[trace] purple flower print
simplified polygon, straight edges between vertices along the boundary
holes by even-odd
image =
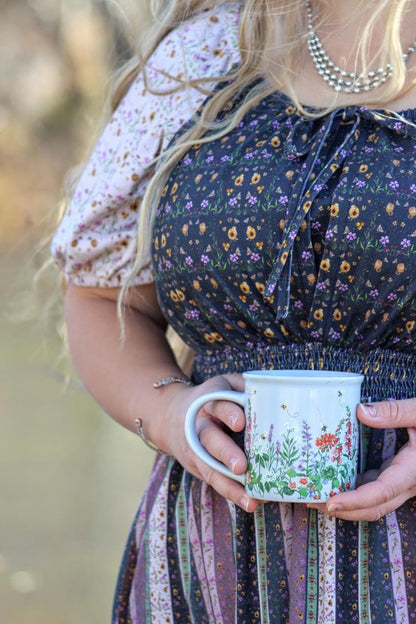
[[[283,205],[286,205],[288,202],[289,201],[288,196],[284,195],[279,198],[279,203]]]
[[[416,193],[416,185],[414,184],[413,183],[410,187],[410,191],[414,193]]]
[[[354,232],[349,232],[346,237],[346,240],[349,241],[353,241],[357,238],[357,234]]]
[[[393,180],[389,183],[389,187],[395,190],[399,188],[399,183],[397,181]]]
[[[390,240],[388,236],[386,235],[387,236],[383,236],[380,238],[380,242],[383,246],[387,246],[389,244]]]
[[[201,257],[201,262],[204,264],[208,264],[209,262],[209,257],[205,254],[204,253]]]
[[[209,205],[209,203],[207,199],[204,199],[201,203],[201,207],[203,208],[207,208]]]
[[[239,258],[237,254],[234,253],[230,255],[230,260],[233,262],[238,262]]]
[[[312,448],[312,441],[311,428],[309,424],[305,419],[303,422],[302,429],[303,450],[311,450]]]
[[[187,256],[185,260],[185,263],[189,266],[193,265],[193,260],[191,256]]]
[[[248,199],[248,203],[251,205],[253,205],[257,204],[258,200],[258,198],[254,196],[250,196],[249,201]]]
[[[238,203],[238,202],[237,198],[234,197],[230,199],[228,203],[229,203],[229,205],[233,207],[234,206]]]
[[[369,295],[372,297],[378,297],[379,293],[380,292],[376,289],[374,289],[370,291]]]
[[[387,298],[387,301],[392,302],[396,300],[397,300],[398,296],[396,293],[390,293]]]
[[[251,255],[251,260],[254,262],[256,262],[260,260],[260,256],[257,252],[253,252]]]
[[[409,239],[404,239],[401,241],[401,245],[403,249],[410,247],[411,243]]]
[[[273,438],[274,423],[273,425],[273,422],[270,426],[269,432],[268,434],[268,438],[267,438],[269,443],[271,443]]]

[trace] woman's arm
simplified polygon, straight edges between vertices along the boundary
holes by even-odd
[[[75,366],[86,388],[107,413],[128,429],[135,431],[135,418],[141,418],[147,437],[164,451],[173,456],[190,472],[214,487],[219,493],[249,511],[254,511],[258,503],[247,497],[241,485],[209,468],[190,449],[184,437],[184,420],[187,408],[195,398],[210,391],[221,389],[243,390],[241,375],[227,375],[214,378],[195,388],[190,388],[182,384],[173,384],[157,390],[152,387],[155,381],[173,375],[183,375],[165,338],[166,325],[158,305],[154,285],[137,287],[131,291],[125,318],[126,336],[124,346],[120,342],[120,328],[117,316],[118,289],[93,289],[70,285],[66,295],[66,318],[70,351]],[[198,416],[201,441],[208,451],[238,474],[244,472],[247,466],[245,455],[223,430],[224,424],[234,431],[241,431],[244,427],[244,412],[234,403],[219,401],[207,404]]]

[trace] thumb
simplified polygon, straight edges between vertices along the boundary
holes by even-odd
[[[416,427],[416,398],[401,400],[388,400],[380,402],[376,402],[369,404],[360,404],[357,408],[357,416],[363,423],[375,428],[409,428]]]

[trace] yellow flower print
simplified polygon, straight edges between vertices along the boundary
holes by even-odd
[[[365,223],[363,222],[359,222],[357,221],[355,225],[356,225],[357,229],[360,230],[364,227]]]
[[[204,339],[211,344],[215,342],[215,337],[211,334],[205,333],[204,335]]]
[[[210,282],[214,288],[218,288],[218,283],[212,276],[210,279]]]
[[[248,239],[253,240],[256,236],[256,231],[254,227],[248,225],[246,233]]]
[[[374,267],[377,272],[381,272],[380,271],[383,265],[383,261],[379,259],[377,259],[374,264]]]
[[[240,135],[237,140],[237,143],[243,143],[246,139],[247,138],[243,135]]]
[[[320,269],[324,271],[329,271],[330,269],[330,261],[329,259],[325,259],[321,261],[320,265]]]
[[[265,291],[265,286],[264,284],[259,282],[255,282],[256,289],[257,289],[259,293],[263,295]]]
[[[202,288],[201,287],[200,284],[198,280],[194,280],[193,283],[193,288],[198,291]]]
[[[165,197],[167,193],[168,189],[168,185],[166,185],[163,189],[161,195],[163,197]]]
[[[388,203],[385,209],[388,215],[392,215],[394,211],[395,205],[392,203]]]
[[[223,341],[223,337],[217,332],[212,332],[211,335],[217,342],[221,342]]]
[[[294,114],[296,112],[296,108],[293,106],[288,106],[286,109],[286,113],[290,116]]]
[[[330,215],[331,217],[335,217],[338,216],[339,212],[339,204],[337,203],[335,203],[331,205],[330,210]]]
[[[274,338],[275,335],[272,329],[268,328],[267,327],[264,331],[264,335],[268,338]]]
[[[202,174],[198,174],[195,178],[195,180],[194,180],[197,185],[201,180],[202,178]]]
[[[292,179],[294,175],[294,171],[292,170],[290,170],[286,172],[285,175],[288,180],[291,180]]]
[[[261,178],[261,175],[257,172],[252,176],[251,181],[254,184],[258,184]]]
[[[267,141],[262,140],[260,142],[259,140],[256,144],[257,147],[262,147],[265,143]]]
[[[313,315],[316,320],[322,320],[323,318],[323,310],[324,309],[320,308],[316,310],[315,311]]]
[[[406,330],[409,332],[411,332],[413,329],[415,325],[415,321],[408,321],[406,324]]]
[[[171,298],[174,302],[178,302],[178,297],[175,291],[171,290],[170,292],[170,296]]]
[[[262,249],[264,245],[264,242],[262,241],[258,241],[256,242],[256,246],[259,250],[263,250]]]
[[[231,189],[229,188],[227,188],[227,196],[230,196],[234,191],[231,187]]]
[[[178,298],[179,301],[183,301],[185,300],[185,296],[183,292],[180,289],[176,289],[176,294]]]
[[[399,274],[403,273],[405,271],[405,267],[406,268],[404,263],[398,263],[396,269],[396,273]]]
[[[241,186],[244,180],[244,174],[240,174],[235,180],[235,185],[237,186]]]
[[[342,316],[342,314],[341,312],[337,307],[334,311],[333,316],[334,320],[338,321],[341,320]]]
[[[311,286],[312,285],[315,283],[316,279],[315,275],[313,274],[308,274],[307,277],[308,282]]]
[[[288,336],[289,334],[289,332],[285,326],[281,324],[280,326],[280,330],[281,332],[284,336]]]
[[[363,165],[360,166],[359,171],[361,173],[366,173],[368,169],[368,165],[363,164]]]
[[[307,220],[303,220],[300,226],[300,230],[303,231],[305,231],[307,229],[308,225],[306,221]]]
[[[232,226],[228,231],[228,236],[230,240],[236,240],[237,238],[237,230],[235,226]]]
[[[386,323],[388,321],[389,317],[389,313],[384,313],[382,317],[382,322]]]
[[[284,219],[280,219],[279,224],[279,228],[283,230],[285,226],[285,221]]]
[[[351,267],[348,261],[343,261],[340,266],[340,271],[343,273],[347,273],[350,271]]]
[[[178,184],[179,183],[175,182],[172,187],[171,191],[170,191],[172,196],[178,189]]]
[[[158,237],[156,237],[154,242],[154,246],[157,251],[159,248],[159,241]]]
[[[279,137],[278,136],[274,136],[273,138],[272,136],[271,143],[272,147],[276,148],[280,146],[281,142]]]
[[[193,148],[197,150],[198,149],[201,147],[201,143],[199,141],[198,143],[194,143]]]
[[[246,295],[239,295],[239,298],[243,303],[247,303],[247,299]]]
[[[247,327],[246,323],[244,321],[240,320],[237,323],[238,326],[244,329]]]
[[[186,236],[187,234],[188,236],[188,231],[189,229],[188,224],[184,224],[182,228],[182,234]]]
[[[340,166],[336,163],[332,163],[330,166],[331,173],[332,172],[336,172],[339,167]]]
[[[223,242],[223,246],[226,252],[227,251],[228,251],[230,247],[230,243],[227,243]]]
[[[409,217],[412,218],[416,216],[416,207],[409,207],[408,214],[409,212]]]
[[[303,204],[303,209],[306,214],[309,210],[312,204],[313,203],[309,200]]]
[[[199,224],[199,231],[201,235],[205,233],[206,229],[206,225],[204,222]]]
[[[170,248],[166,249],[166,253],[169,258],[170,258],[172,254],[172,250],[173,249]]]
[[[250,293],[250,288],[248,284],[245,281],[240,284],[240,289],[241,289],[243,293],[247,294]]]
[[[257,187],[257,191],[260,195],[264,189],[264,185],[260,185],[258,186]]]
[[[161,244],[162,248],[166,246],[167,239],[166,238],[165,234],[162,234],[161,237]]]
[[[281,258],[281,263],[284,264],[286,263],[289,253],[286,251],[282,253]]]
[[[350,218],[357,219],[360,213],[360,212],[359,208],[355,205],[352,205],[349,211],[349,214]]]

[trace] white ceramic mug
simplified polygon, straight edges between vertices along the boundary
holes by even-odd
[[[211,392],[196,399],[188,409],[185,424],[185,435],[192,450],[206,463],[221,473],[245,485],[246,492],[255,499],[295,502],[325,501],[335,494],[355,487],[358,465],[358,423],[355,412],[360,399],[360,391],[363,375],[330,371],[290,370],[267,371],[252,371],[243,373],[245,392],[223,391]],[[199,410],[206,403],[213,400],[226,400],[235,402],[244,408],[246,420],[244,449],[248,460],[248,471],[242,475],[235,475],[223,464],[211,456],[202,445],[196,432],[196,421]]]

